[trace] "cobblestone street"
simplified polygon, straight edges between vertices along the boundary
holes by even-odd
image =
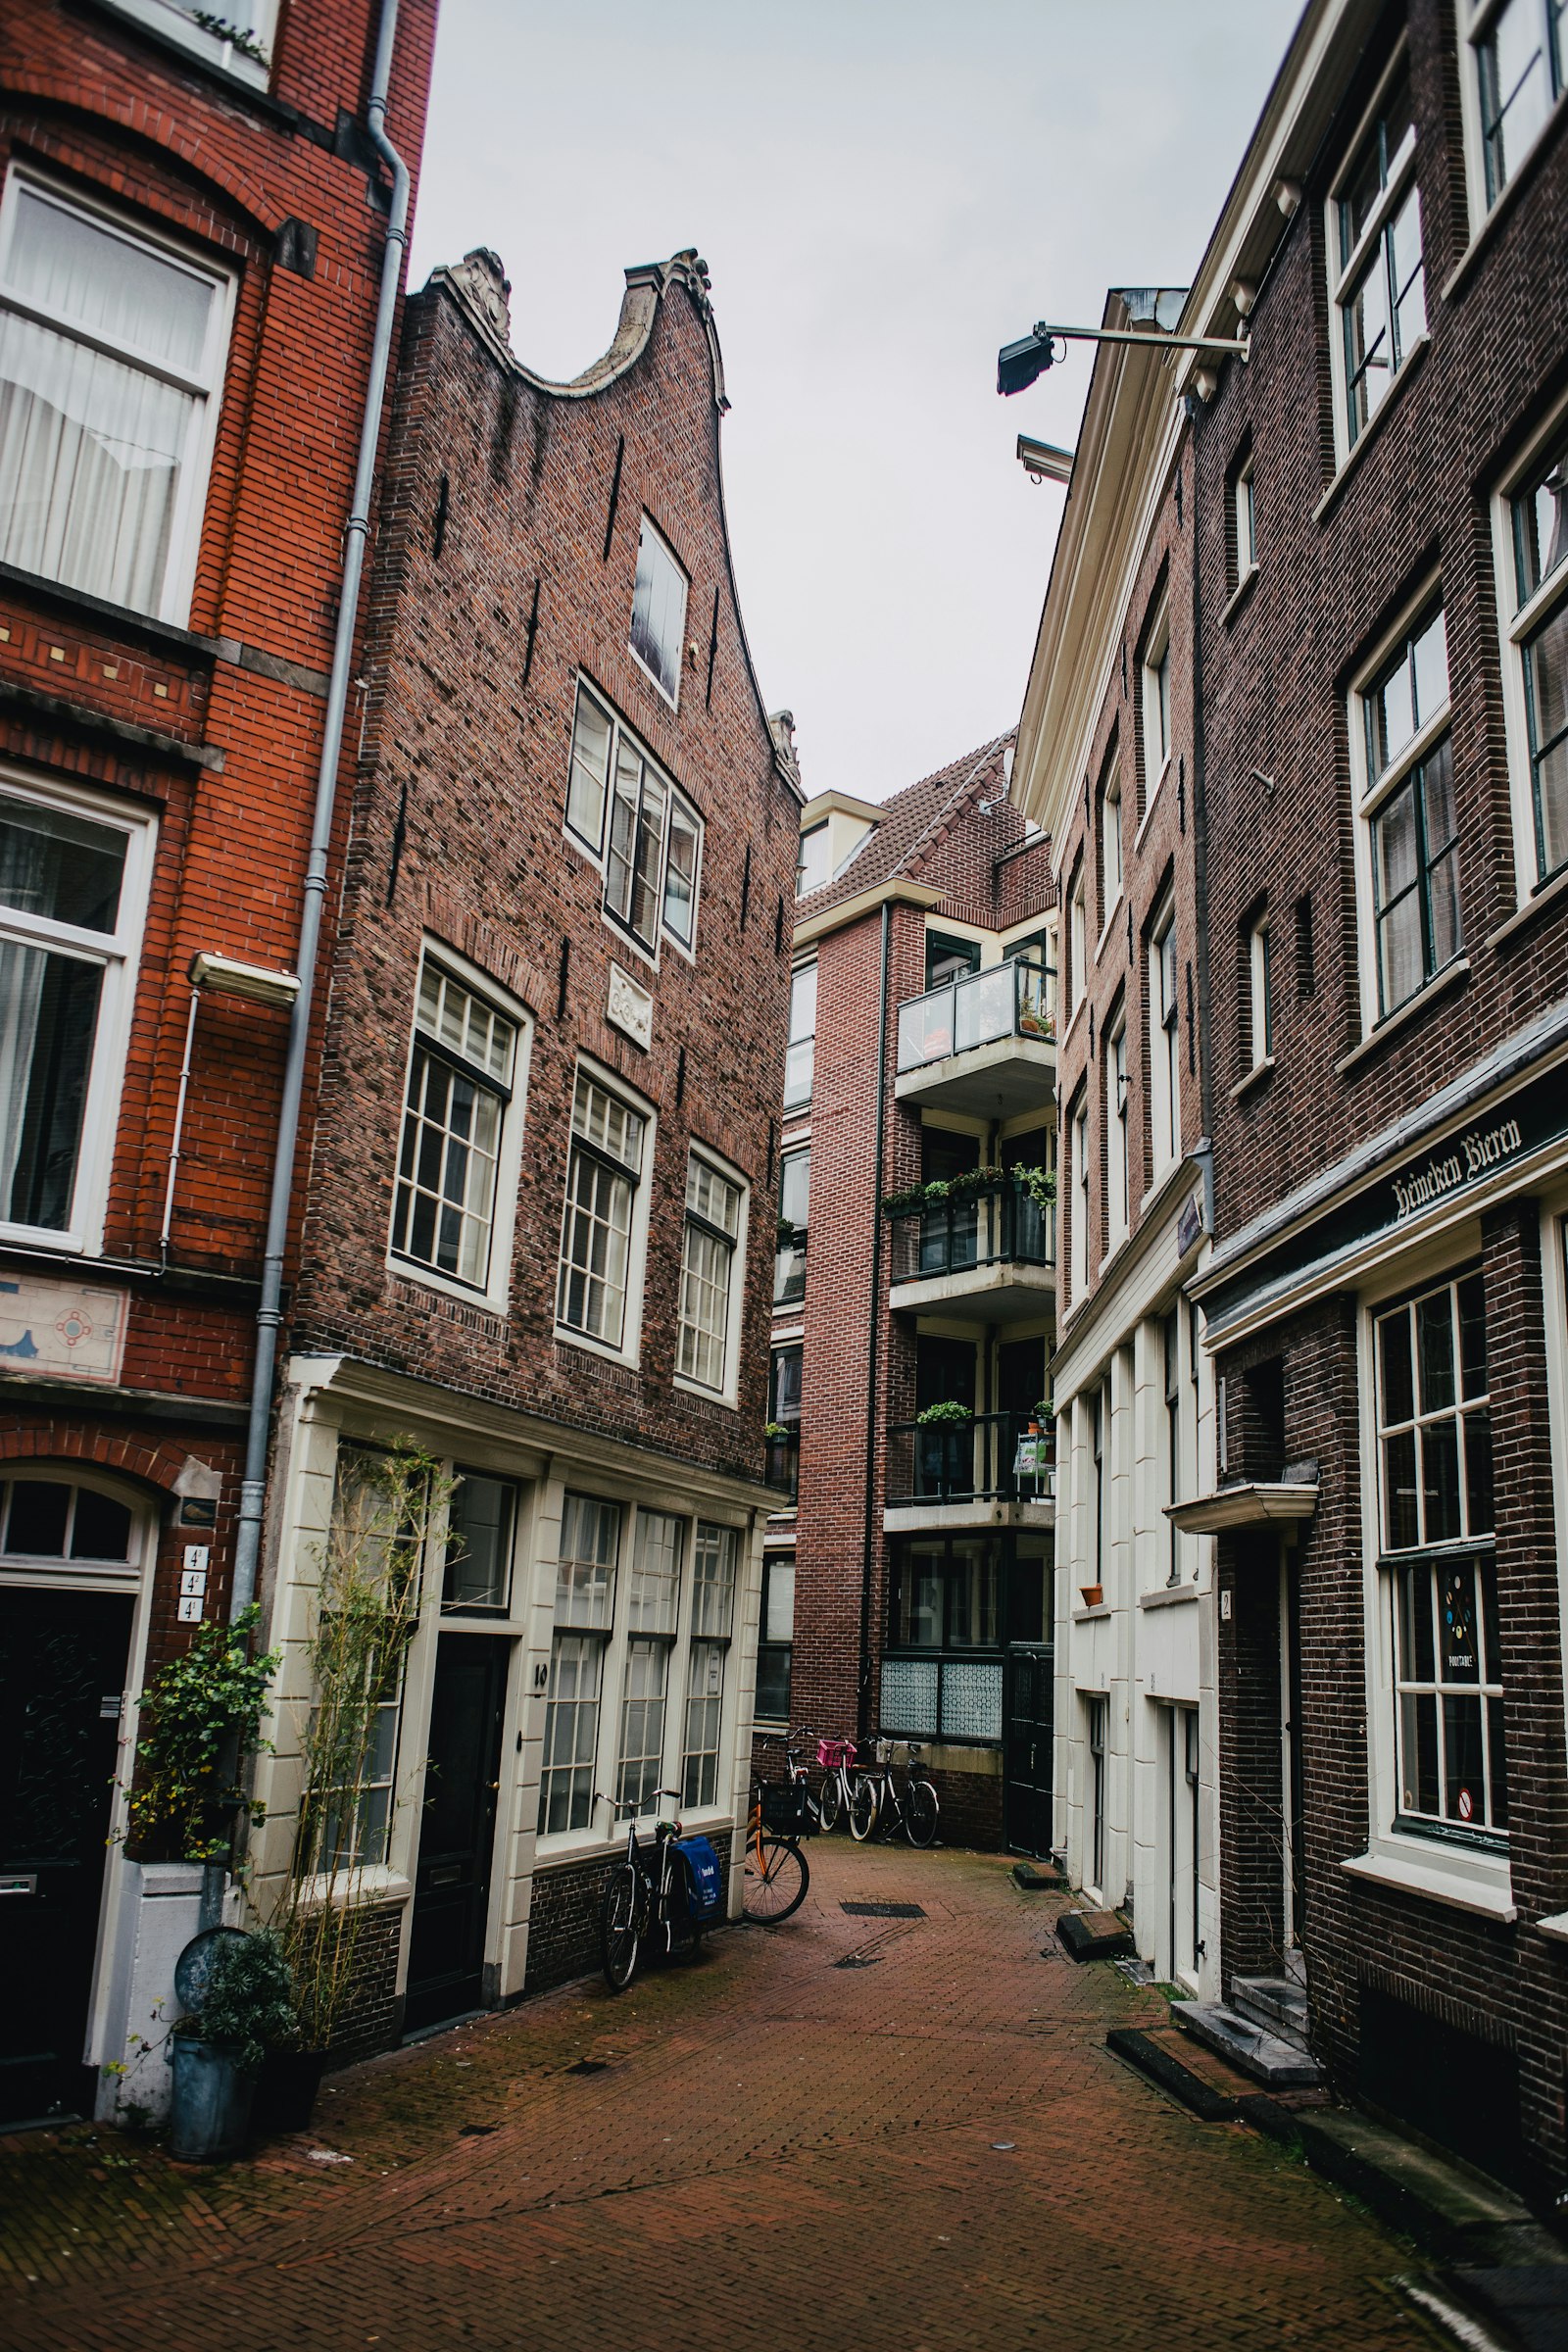
[[[616,2002],[594,1981],[365,2066],[329,2083],[312,2135],[269,2143],[254,2162],[209,2175],[109,2134],[24,2135],[0,2142],[0,2338],[20,2352],[221,2345],[228,2352],[376,2345],[393,2352],[455,2344],[573,2352],[583,2345],[789,2348],[789,2352],[998,2352],[1024,2344],[1150,2346],[1415,2346],[1432,2340],[1388,2284],[1419,2260],[1270,2143],[1237,2125],[1200,2126],[1105,2053],[1106,2028],[1152,2021],[1161,2005],[1104,1966],[1074,1968],[1050,1935],[1056,1900],[1018,1892],[1002,1857],[857,1848],[818,1840],[808,1906],[783,1929],[722,1934],[697,1969],[652,1974]],[[851,1915],[855,1901],[920,1903],[918,1919]]]

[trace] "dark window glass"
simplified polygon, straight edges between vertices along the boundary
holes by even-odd
[[[475,1472],[460,1471],[449,1508],[449,1533],[444,1596],[445,1606],[504,1610],[508,1607],[512,1552],[517,1491],[513,1483]]]

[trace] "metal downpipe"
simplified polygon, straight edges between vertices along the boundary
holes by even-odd
[[[875,1479],[883,1232],[882,1192],[886,1111],[886,1074],[890,958],[890,905],[884,900],[881,924],[877,1061],[877,1082],[872,1210],[873,1224],[870,1278],[871,1309],[868,1339],[864,1521],[862,1546],[857,1733],[861,1740],[869,1737],[871,1685],[873,1677],[872,1615],[873,1562],[876,1550],[876,1511]]]
[[[270,1425],[284,1264],[334,808],[378,442],[396,307],[408,238],[410,172],[384,130],[399,0],[383,0],[367,112],[368,136],[392,172],[393,186],[351,508],[346,526],[340,606],[335,635],[296,960],[300,987],[292,1008],[270,1193],[230,1604],[231,1621],[256,1595],[265,1506]]]

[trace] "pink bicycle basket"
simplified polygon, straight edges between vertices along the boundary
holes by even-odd
[[[853,1740],[823,1738],[818,1740],[816,1760],[819,1766],[829,1769],[835,1769],[854,1760],[856,1743]]]

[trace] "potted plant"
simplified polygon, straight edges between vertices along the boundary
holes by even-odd
[[[1098,1583],[1080,1588],[1081,1598],[1086,1609],[1095,1609],[1102,1606],[1103,1596],[1103,1586]]]
[[[227,1938],[220,1948],[199,2009],[176,2020],[172,2035],[172,2154],[186,2161],[222,2162],[240,2153],[247,2135],[257,2080],[270,2050],[286,2046],[298,2033],[289,1968],[273,1936],[264,1932]]]

